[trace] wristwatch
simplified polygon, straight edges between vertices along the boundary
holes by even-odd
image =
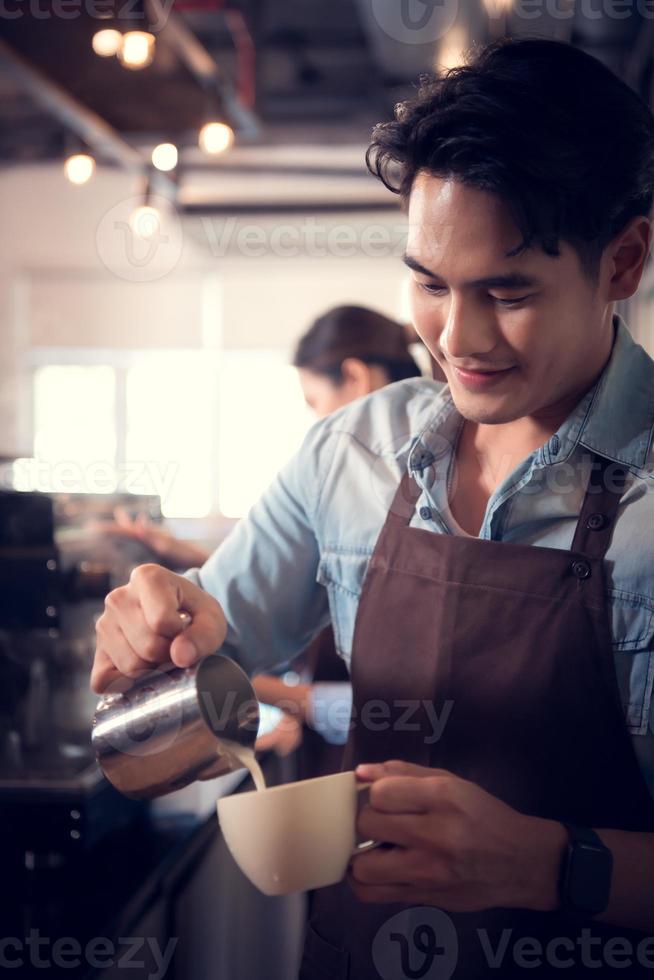
[[[613,863],[613,857],[611,852],[592,829],[579,827],[564,823],[569,836],[568,846],[562,860],[559,884],[560,908],[568,916],[575,919],[581,919],[594,916],[604,911],[609,902]]]

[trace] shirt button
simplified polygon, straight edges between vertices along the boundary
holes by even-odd
[[[431,519],[432,515],[431,508],[424,506],[420,508],[419,512],[420,518],[426,521]]]
[[[560,441],[559,436],[555,434],[550,441],[550,450],[551,454],[555,456],[559,454],[560,448]]]
[[[607,525],[607,518],[602,513],[594,513],[589,516],[587,520],[587,528],[596,531],[602,530]]]
[[[582,580],[589,578],[591,574],[591,568],[587,561],[575,561],[572,565],[572,570],[573,574],[577,579]]]

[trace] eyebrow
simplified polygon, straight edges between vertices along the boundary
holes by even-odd
[[[500,274],[467,281],[463,283],[464,287],[504,288],[511,289],[541,285],[543,283],[538,278],[518,272]],[[410,255],[404,254],[403,259],[404,263],[411,269],[433,279],[443,281],[440,276],[425,267]]]

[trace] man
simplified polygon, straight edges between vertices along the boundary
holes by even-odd
[[[218,552],[189,581],[150,565],[136,570],[129,585],[112,593],[100,622],[93,684],[96,690],[169,658],[182,667],[220,647],[252,671],[269,668],[309,643],[331,612],[338,649],[350,665],[355,699],[346,761],[372,788],[358,821],[362,835],[390,844],[354,859],[348,882],[317,894],[302,970],[303,979],[438,976],[449,927],[458,947],[455,977],[580,975],[601,969],[638,977],[654,964],[654,729],[649,721],[654,663],[654,364],[613,314],[615,302],[635,294],[648,256],[654,175],[654,123],[649,108],[597,61],[558,41],[522,40],[494,44],[423,90],[375,132],[368,165],[409,203],[408,265],[411,270],[414,326],[447,377],[448,387],[426,380],[402,382],[349,407],[312,428],[300,453]],[[194,616],[190,630],[179,635],[178,611],[184,607]],[[256,448],[248,445],[244,465],[256,465]]]

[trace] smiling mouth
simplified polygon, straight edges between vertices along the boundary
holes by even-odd
[[[504,373],[514,368],[510,367],[501,369],[475,369],[463,368],[454,366],[454,369],[458,372],[465,374],[478,375],[488,375]]]
[[[472,370],[460,368],[452,366],[458,379],[463,385],[471,387],[484,387],[500,380],[514,370],[513,366],[507,368],[494,370]]]

